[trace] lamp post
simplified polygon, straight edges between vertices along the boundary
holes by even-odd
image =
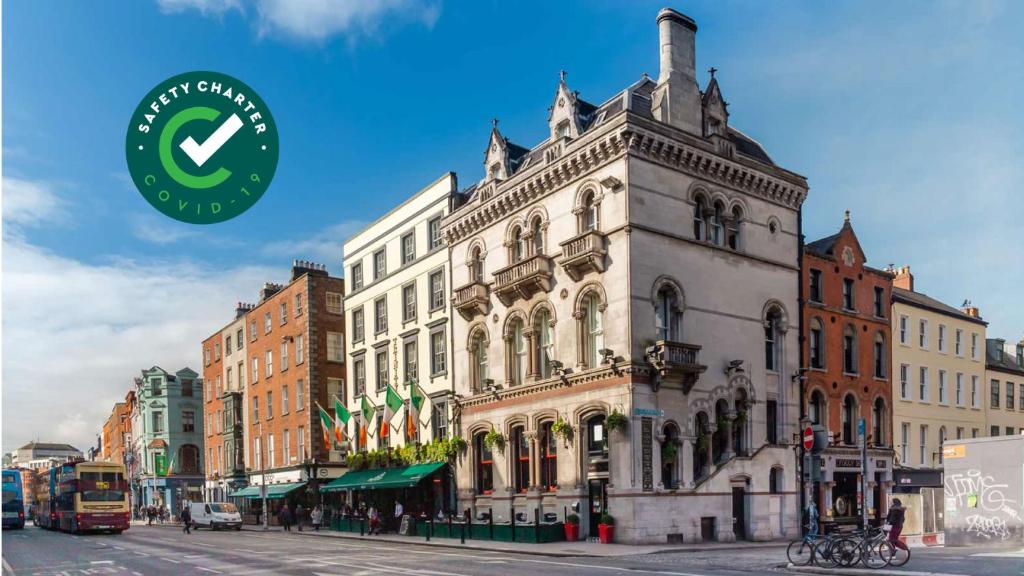
[[[260,464],[261,486],[261,504],[262,526],[264,531],[269,531],[269,515],[267,507],[266,479],[265,476],[265,467],[263,455],[263,445],[262,422],[258,421],[260,443],[259,444],[259,452],[258,456]]]
[[[313,488],[316,493],[314,501],[314,505],[320,505],[320,500],[319,487],[316,483],[319,477],[320,461],[315,457],[311,459],[307,458],[304,462],[305,471],[311,488]]]

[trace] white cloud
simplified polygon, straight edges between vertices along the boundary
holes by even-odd
[[[200,231],[193,225],[182,223],[154,214],[135,214],[130,219],[130,230],[137,239],[147,243],[162,245],[172,244],[181,240],[201,235]]]
[[[374,35],[388,24],[401,24],[416,22],[432,28],[440,14],[440,1],[421,0],[157,0],[162,11],[169,13],[179,13],[194,9],[205,16],[220,17],[232,9],[244,14],[255,12],[257,16],[256,28],[261,36],[280,36],[304,41],[321,42],[333,36],[345,36],[351,39],[362,36]],[[250,4],[255,10],[248,10]]]
[[[3,181],[2,197],[3,207],[3,219],[5,223],[17,226],[37,226],[41,224],[59,222],[67,216],[66,203],[53,191],[54,185],[48,182],[24,180],[19,178],[5,177]]]
[[[124,397],[134,376],[154,364],[173,371],[187,366],[200,371],[200,342],[232,317],[236,301],[254,297],[259,286],[267,280],[279,280],[288,270],[245,265],[223,269],[187,261],[120,261],[95,265],[64,257],[15,239],[4,242],[3,285],[3,431],[5,451],[33,438],[73,443],[83,449],[93,443],[114,402]]]
[[[305,259],[328,265],[330,270],[335,270],[341,259],[341,246],[343,242],[356,233],[366,227],[367,222],[356,220],[346,220],[322,230],[310,237],[302,240],[277,241],[266,244],[262,251],[265,256]]]

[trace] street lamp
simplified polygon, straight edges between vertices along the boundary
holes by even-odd
[[[261,504],[262,526],[264,531],[268,531],[269,527],[268,523],[269,515],[267,507],[266,478],[265,477],[265,467],[263,455],[263,446],[262,421],[256,421],[259,428],[259,436],[260,440],[259,447],[259,454],[258,454],[260,465],[261,487]]]

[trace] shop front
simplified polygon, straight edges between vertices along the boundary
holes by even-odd
[[[246,487],[229,495],[241,512],[244,524],[260,524],[265,490],[265,498],[269,515],[269,525],[278,525],[277,515],[283,505],[287,505],[292,509],[301,499],[301,495],[307,484],[305,481],[252,486]]]
[[[872,448],[867,449],[867,464],[864,470],[862,454],[859,448],[831,447],[821,454],[821,480],[818,484],[815,499],[818,505],[820,519],[827,530],[861,524],[863,508],[866,505],[869,522],[879,525],[887,512],[886,497],[893,487],[893,453],[890,449]],[[866,472],[866,482],[862,484],[862,475]]]
[[[400,467],[350,471],[321,488],[322,499],[326,523],[337,530],[344,519],[365,517],[369,508],[374,507],[380,514],[386,531],[398,531],[400,518],[395,518],[396,505],[402,504],[403,515],[409,515],[411,519],[424,521],[430,519],[445,518],[453,513],[453,479],[449,466],[441,461]]]

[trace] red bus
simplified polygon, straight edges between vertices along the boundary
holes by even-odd
[[[76,462],[64,464],[50,471],[49,496],[45,509],[36,513],[46,515],[39,525],[65,532],[75,533],[101,531],[119,533],[130,527],[130,513],[128,499],[128,485],[123,464],[101,462]]]

